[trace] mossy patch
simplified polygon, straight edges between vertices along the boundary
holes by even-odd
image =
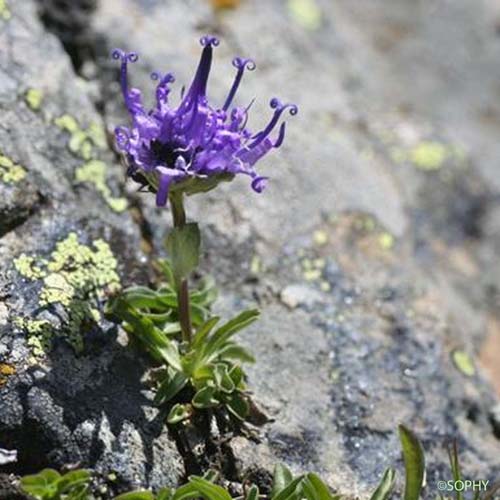
[[[17,183],[21,181],[25,178],[27,174],[26,169],[22,166],[16,163],[10,158],[0,153],[0,181],[8,184],[12,184]]]
[[[111,190],[106,183],[106,165],[104,162],[97,160],[92,160],[75,169],[75,178],[77,182],[85,182],[92,183],[98,192],[100,192],[106,202],[114,212],[123,212],[127,207],[127,201],[125,198],[113,196]]]
[[[25,100],[28,106],[34,111],[38,111],[41,107],[43,99],[43,93],[40,89],[31,88],[27,90],[25,96]]]
[[[23,254],[14,260],[14,265],[19,274],[30,281],[42,281],[38,296],[38,302],[41,307],[51,311],[57,306],[62,307],[65,313],[62,321],[51,322],[45,319],[41,320],[26,318],[18,318],[16,324],[28,334],[28,342],[36,356],[49,351],[55,337],[64,337],[79,353],[83,348],[83,333],[100,320],[99,307],[108,292],[114,292],[120,288],[120,281],[117,271],[117,262],[108,244],[100,239],[95,240],[90,247],[80,243],[76,233],[70,233],[67,238],[57,243],[55,249],[47,259],[30,256]]]
[[[11,13],[6,0],[0,0],[0,19],[7,21],[11,18]]]

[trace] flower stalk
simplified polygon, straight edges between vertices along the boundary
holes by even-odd
[[[192,327],[190,315],[190,302],[188,278],[187,276],[183,276],[178,280],[177,287],[177,297],[179,308],[179,319],[183,340],[190,346],[192,339]],[[173,192],[170,194],[171,208],[174,226],[175,227],[181,230],[185,227],[186,221],[186,216],[185,212],[182,192]]]

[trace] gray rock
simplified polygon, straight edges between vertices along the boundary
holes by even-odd
[[[3,185],[0,293],[9,322],[0,321],[0,337],[9,350],[0,361],[13,363],[17,371],[1,389],[0,444],[19,450],[20,470],[79,461],[105,474],[115,469],[127,485],[173,484],[185,474],[217,463],[227,481],[255,478],[265,489],[275,462],[284,461],[295,471],[316,470],[339,492],[367,499],[386,467],[395,465],[399,472],[398,490],[402,487],[402,461],[395,428],[402,421],[420,435],[428,456],[426,498],[436,497],[436,481],[451,478],[444,443],[458,438],[466,477],[497,477],[500,442],[490,410],[498,400],[479,361],[468,377],[450,361],[453,348],[478,353],[498,298],[499,190],[495,159],[499,153],[497,115],[498,45],[492,20],[498,15],[492,0],[478,5],[462,0],[449,5],[401,0],[336,1],[316,0],[323,16],[316,30],[309,31],[279,0],[243,2],[235,11],[213,14],[208,2],[159,2],[148,0],[106,0],[99,4],[82,41],[73,45],[77,54],[102,54],[116,46],[140,52],[141,59],[132,69],[132,80],[147,93],[150,70],[175,71],[179,85],[188,83],[197,62],[197,38],[207,30],[222,34],[209,91],[220,103],[234,76],[229,61],[234,54],[254,56],[259,69],[246,76],[238,98],[243,104],[258,96],[252,115],[256,129],[270,113],[266,100],[277,94],[300,105],[300,114],[289,124],[286,145],[261,169],[272,176],[267,192],[257,197],[242,179],[188,202],[188,216],[200,221],[204,237],[204,271],[214,274],[223,292],[216,308],[227,317],[256,302],[264,310],[261,321],[241,337],[259,359],[248,373],[256,403],[273,419],[259,430],[260,442],[234,436],[220,456],[214,457],[202,428],[185,437],[192,450],[177,451],[140,380],[147,367],[115,339],[117,333],[104,320],[90,322],[79,357],[68,346],[68,324],[78,309],[56,305],[50,311],[38,312],[44,279],[21,277],[11,262],[23,252],[54,260],[54,246],[74,231],[80,243],[95,252],[95,240],[103,237],[114,251],[123,280],[147,282],[138,272],[141,242],[159,253],[170,225],[168,212],[156,210],[151,196],[128,193],[143,222],[142,235],[127,213],[113,213],[121,197],[120,169],[105,147],[98,155],[110,166],[106,185],[75,182],[83,151],[68,151],[68,133],[53,125],[54,118],[70,112],[85,127],[100,119],[88,97],[96,92],[109,130],[127,120],[110,64],[95,57],[82,62],[81,71],[98,79],[90,84],[76,78],[58,43],[39,26],[31,0],[11,7],[14,16],[0,35],[0,44],[10,49],[0,53],[0,104],[5,111],[0,128],[0,152],[28,171],[21,185]],[[49,322],[66,340],[56,341],[50,354],[33,369],[25,327],[13,322],[20,315]],[[45,99],[39,111],[30,110],[24,99],[27,89],[41,85]],[[95,170],[87,169],[78,178],[94,177]]]
[[[130,0],[115,0],[101,4],[93,26],[111,45],[138,51],[142,59],[130,70],[134,84],[144,89],[150,69],[174,71],[180,84],[188,82],[196,62],[196,40],[203,31],[222,33],[210,86],[211,97],[220,102],[233,77],[227,62],[233,54],[253,56],[259,69],[246,77],[238,96],[242,104],[257,96],[252,115],[255,124],[265,122],[267,98],[277,94],[300,105],[300,114],[288,126],[286,144],[262,170],[272,176],[268,191],[255,197],[241,179],[203,197],[188,200],[188,214],[203,225],[206,270],[214,274],[224,291],[217,308],[227,316],[257,300],[263,309],[263,319],[243,337],[259,359],[250,372],[250,385],[257,400],[275,421],[264,426],[260,444],[238,437],[231,442],[238,477],[268,478],[275,461],[284,461],[296,472],[311,469],[321,472],[330,484],[343,493],[367,497],[388,465],[403,466],[395,427],[402,421],[417,431],[429,455],[427,497],[436,495],[435,481],[450,476],[444,442],[458,437],[468,473],[495,478],[499,446],[488,420],[488,409],[496,397],[479,365],[472,379],[459,372],[450,360],[451,348],[458,346],[477,352],[484,337],[492,291],[498,275],[485,276],[480,270],[492,265],[500,234],[490,220],[499,200],[490,159],[500,151],[493,125],[485,136],[466,119],[470,109],[496,109],[492,73],[486,91],[478,92],[479,78],[462,76],[488,73],[498,55],[498,45],[487,21],[492,5],[474,6],[456,1],[447,18],[445,6],[437,8],[441,17],[431,16],[432,5],[393,0],[389,10],[384,2],[316,2],[323,15],[317,31],[307,31],[279,1],[242,2],[237,10],[215,15],[204,8],[194,9],[190,2],[161,4]],[[146,195],[140,199],[158,250],[170,225]],[[119,102],[107,101],[106,115],[112,126],[127,120]],[[476,39],[485,49],[480,58],[469,58]],[[168,19],[177,26],[175,32],[158,34]],[[131,11],[135,15],[124,20],[119,13]],[[306,311],[294,307],[307,301]],[[314,238],[318,230],[327,238]],[[313,294],[323,300],[307,300]]]
[[[141,393],[145,388],[140,380],[148,365],[126,346],[117,342],[117,329],[103,318],[102,310],[106,296],[113,288],[145,275],[140,232],[127,209],[122,187],[123,172],[108,148],[102,120],[88,96],[88,85],[75,74],[68,57],[55,37],[47,33],[38,19],[35,2],[8,2],[11,18],[0,20],[0,106],[2,110],[0,129],[0,365],[0,442],[3,448],[17,450],[17,463],[8,465],[3,459],[2,468],[22,475],[48,466],[59,469],[72,465],[94,468],[106,475],[115,471],[118,479],[112,488],[123,491],[133,486],[160,486],[177,483],[184,472],[182,458],[149,397]],[[106,435],[100,430],[108,425]]]

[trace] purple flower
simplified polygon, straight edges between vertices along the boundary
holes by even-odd
[[[255,169],[255,164],[272,149],[280,147],[285,137],[285,122],[281,123],[278,132],[274,133],[282,114],[287,110],[294,116],[298,110],[294,104],[283,104],[275,97],[269,102],[274,113],[268,125],[258,133],[253,134],[247,127],[249,107],[231,106],[245,71],[256,69],[253,60],[236,57],[232,62],[237,71],[234,82],[222,107],[214,108],[209,104],[206,94],[207,83],[211,66],[213,50],[219,43],[217,37],[205,36],[200,41],[203,48],[200,61],[189,90],[181,95],[181,101],[176,108],[169,103],[170,86],[174,81],[173,75],[153,73],[152,78],[158,82],[156,89],[156,106],[147,112],[143,107],[141,93],[138,89],[129,87],[127,77],[127,63],[137,61],[138,55],[117,49],[112,52],[113,58],[121,60],[121,89],[132,120],[132,127],[116,127],[115,132],[117,146],[126,155],[129,165],[128,174],[137,181],[150,186],[156,193],[157,206],[165,206],[170,191],[181,190],[189,194],[212,189],[221,181],[230,180],[237,174],[250,175],[252,188],[259,193],[265,188],[267,177],[259,176]]]

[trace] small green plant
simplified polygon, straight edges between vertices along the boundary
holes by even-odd
[[[414,433],[404,426],[400,424],[399,429],[399,436],[402,449],[405,466],[405,483],[404,500],[418,500],[423,485],[425,473],[425,461],[423,449],[418,438]],[[372,495],[370,500],[387,500],[391,495],[393,490],[396,474],[394,469],[388,468],[385,472],[378,486]]]
[[[52,469],[45,469],[37,474],[24,476],[21,480],[20,484],[23,491],[27,494],[39,500],[87,500],[90,498],[89,485],[91,478],[90,473],[85,470],[75,470],[62,475],[58,472]]]
[[[188,483],[176,489],[163,489],[156,497],[151,491],[140,491],[127,493],[119,496],[114,500],[182,500],[193,499],[216,500],[257,500],[261,499],[276,500],[340,500],[339,496],[332,495],[329,489],[321,479],[315,474],[309,473],[294,477],[287,467],[279,465],[275,468],[272,492],[268,495],[260,494],[258,486],[252,484],[246,488],[244,495],[233,499],[228,491],[214,482],[218,476],[214,471],[210,471],[202,477],[193,475],[189,477]]]
[[[162,405],[171,401],[185,388],[190,399],[185,403],[177,403],[172,406],[167,419],[170,424],[176,424],[190,417],[196,409],[207,409],[223,405],[236,419],[244,420],[249,411],[248,397],[245,392],[244,373],[239,363],[255,361],[250,353],[242,347],[232,341],[232,337],[239,331],[257,319],[259,314],[256,310],[244,311],[233,319],[217,328],[220,318],[215,316],[205,320],[206,314],[205,306],[212,296],[206,287],[200,292],[194,292],[193,304],[197,307],[197,318],[193,323],[197,326],[191,342],[183,341],[180,335],[180,327],[177,318],[177,297],[166,284],[155,291],[149,289],[136,287],[128,290],[111,301],[109,307],[124,323],[125,330],[144,347],[155,360],[164,364],[163,368],[155,374],[158,381],[155,403]]]
[[[208,192],[241,174],[247,176],[254,191],[259,194],[265,189],[268,177],[258,174],[255,165],[266,154],[282,145],[285,137],[285,124],[282,120],[283,113],[298,114],[297,105],[274,98],[269,103],[274,112],[267,126],[255,134],[247,128],[248,109],[232,105],[245,70],[255,70],[255,63],[250,59],[237,57],[232,61],[237,72],[225,102],[210,106],[206,93],[214,49],[220,42],[215,36],[206,35],[201,38],[202,51],[199,64],[191,84],[176,108],[169,101],[170,86],[175,80],[172,74],[153,73],[152,77],[157,81],[155,108],[147,111],[138,100],[139,90],[129,87],[128,66],[138,60],[137,53],[114,49],[112,57],[121,62],[120,81],[125,104],[131,119],[131,126],[120,126],[115,129],[116,146],[122,153],[127,166],[127,174],[131,179],[155,194],[157,207],[170,206],[174,225],[165,242],[171,265],[166,265],[167,283],[155,291],[141,286],[130,289],[111,302],[110,311],[121,319],[127,332],[146,348],[151,355],[165,366],[156,399],[159,404],[170,402],[174,405],[167,419],[170,424],[178,423],[191,417],[195,411],[221,406],[239,421],[248,417],[250,407],[244,384],[245,376],[240,363],[253,361],[253,357],[231,339],[234,334],[257,318],[257,311],[247,311],[215,329],[220,318],[211,317],[206,306],[212,297],[189,290],[188,281],[199,262],[201,237],[198,224],[187,220],[184,205],[185,197]],[[188,402],[180,397],[180,392],[193,394]],[[178,394],[180,401],[172,401]]]
[[[343,500],[351,497],[333,493],[320,477],[311,472],[295,476],[285,465],[279,464],[275,467],[271,491],[267,494],[260,492],[258,485],[243,483],[243,495],[233,498],[228,490],[216,484],[217,472],[210,470],[202,476],[190,476],[187,483],[177,488],[164,488],[156,494],[148,490],[135,491],[119,495],[115,500],[292,500]],[[62,475],[51,469],[46,469],[38,474],[22,477],[20,484],[23,491],[38,500],[95,500],[89,488],[90,474],[84,470],[78,470]],[[399,425],[399,434],[405,467],[405,484],[403,500],[418,500],[421,494],[425,476],[425,461],[423,449],[419,440],[415,434],[404,426]],[[369,500],[387,500],[391,498],[395,483],[396,473],[393,468],[388,468]],[[445,482],[463,482],[456,442],[448,449],[452,480]],[[493,500],[500,489],[500,483],[494,483],[485,491],[475,491],[472,500]],[[455,500],[464,500],[464,493],[460,490],[455,488]],[[452,498],[438,493],[437,500],[450,500]]]

